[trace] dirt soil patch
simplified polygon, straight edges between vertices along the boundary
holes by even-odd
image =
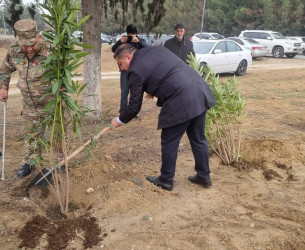
[[[6,148],[6,180],[0,182],[0,244],[5,249],[29,248],[42,249],[176,249],[305,249],[305,117],[305,62],[304,58],[280,59],[268,57],[253,61],[253,68],[248,70],[247,75],[238,78],[240,90],[247,99],[246,111],[247,115],[244,120],[242,146],[242,162],[235,166],[224,166],[216,155],[211,156],[210,161],[212,188],[206,189],[192,184],[187,180],[188,176],[194,174],[194,162],[187,137],[183,137],[180,144],[173,192],[167,192],[147,182],[145,175],[159,175],[161,157],[160,152],[160,131],[156,131],[159,109],[153,100],[144,100],[139,119],[134,119],[129,123],[104,135],[90,154],[83,153],[71,161],[71,201],[74,207],[71,218],[64,218],[57,214],[55,197],[49,188],[35,187],[26,192],[26,185],[38,171],[25,178],[18,178],[15,173],[20,166],[23,153],[22,132],[22,120],[20,115],[22,107],[20,94],[10,95],[8,105]],[[107,114],[107,121],[118,114],[120,91],[118,79],[102,80],[103,111]],[[112,57],[111,46],[102,44],[102,71],[117,71],[117,66]],[[100,129],[99,121],[88,119],[85,123],[88,130],[94,134]],[[7,48],[0,48],[0,59],[4,58]],[[87,194],[87,188],[93,188],[94,192]],[[3,112],[0,104],[0,122]],[[232,77],[229,73],[220,78]],[[90,139],[86,134],[84,140]],[[11,90],[17,87],[12,85]]]
[[[82,216],[75,219],[68,219],[56,221],[52,220],[51,221],[46,218],[39,215],[35,215],[30,221],[28,221],[25,225],[20,232],[19,237],[23,240],[19,246],[20,248],[25,247],[35,248],[40,242],[45,234],[47,243],[44,247],[46,249],[55,250],[60,249],[64,249],[69,246],[69,247],[73,247],[74,239],[78,237],[82,240],[84,249],[90,248],[97,245],[100,241],[101,230],[98,225],[95,218],[92,217]]]

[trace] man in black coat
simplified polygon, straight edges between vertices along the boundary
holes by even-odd
[[[150,47],[138,50],[128,44],[119,46],[114,55],[121,70],[126,70],[130,87],[130,95],[129,104],[124,112],[119,117],[113,118],[111,122],[114,127],[118,127],[123,123],[128,123],[140,111],[142,104],[144,91],[147,93],[146,98],[158,97],[162,106],[159,116],[158,129],[162,129],[161,137],[162,157],[161,175],[156,177],[147,176],[146,179],[156,185],[166,190],[172,191],[179,143],[185,131],[190,141],[195,161],[195,168],[197,175],[188,177],[190,181],[201,185],[207,187],[211,185],[209,165],[209,157],[207,141],[204,134],[206,111],[217,103],[209,87],[199,74],[168,50],[162,47]]]
[[[194,56],[195,54],[195,53],[193,49],[193,44],[190,40],[185,38],[184,33],[185,35],[185,29],[183,25],[184,24],[176,24],[174,27],[175,36],[164,43],[164,47],[168,49],[178,56],[179,57],[186,63],[187,57],[191,52]]]

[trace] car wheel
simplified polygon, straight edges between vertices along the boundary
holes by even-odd
[[[274,48],[272,52],[274,58],[282,58],[284,55],[284,49],[282,47],[278,46]]]
[[[246,60],[242,60],[239,64],[237,69],[235,73],[237,76],[241,76],[245,74],[247,70],[247,62]]]
[[[302,53],[305,57],[305,49],[303,49]]]
[[[294,53],[289,53],[285,55],[287,56],[285,57],[292,58],[293,58],[297,55]]]

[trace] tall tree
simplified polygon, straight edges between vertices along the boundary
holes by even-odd
[[[109,9],[114,9],[119,4],[121,4],[122,10],[123,20],[125,20],[125,14],[128,10],[129,4],[132,8],[133,14],[134,16],[139,10],[142,14],[143,21],[148,32],[154,27],[158,25],[165,12],[164,4],[166,0],[150,0],[148,3],[143,0],[90,0],[82,1],[82,7],[83,15],[91,14],[91,17],[83,27],[84,37],[84,43],[90,44],[94,46],[94,48],[91,52],[91,54],[86,57],[84,65],[84,80],[87,84],[85,91],[84,104],[88,109],[94,110],[93,114],[97,117],[100,117],[102,108],[101,103],[101,57],[101,48],[100,37],[102,29],[102,14],[107,15]]]
[[[30,3],[27,7],[27,9],[30,15],[33,20],[35,19],[36,11],[36,4],[32,3]]]
[[[5,20],[8,25],[14,30],[14,34],[16,37],[16,33],[14,29],[14,25],[20,18],[23,12],[24,8],[21,0],[6,0],[5,3],[8,7],[7,9],[9,16],[10,17],[5,16]]]
[[[102,108],[101,85],[101,39],[100,37],[102,29],[101,23],[101,19],[103,12],[104,1],[100,0],[82,0],[82,15],[85,16],[89,14],[91,16],[87,22],[83,26],[83,43],[94,45],[93,49],[84,48],[84,51],[91,51],[90,55],[86,56],[84,64],[84,80],[87,85],[84,91],[84,105],[91,110],[93,110],[92,114],[97,117],[100,117]]]

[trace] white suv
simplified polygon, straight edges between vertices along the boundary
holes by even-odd
[[[284,53],[287,57],[291,58],[295,57],[300,49],[301,45],[300,43],[295,43],[287,38],[281,34],[277,32],[265,30],[246,30],[241,32],[240,37],[244,37],[251,38],[256,40],[260,43],[264,45],[268,48],[268,53],[272,53],[273,57],[279,58],[284,56]]]
[[[289,37],[285,37],[288,38],[290,40],[295,41],[293,42],[300,43],[301,45],[301,51],[300,49],[299,54],[303,54],[305,57],[305,36],[301,37],[303,36],[293,36]]]

